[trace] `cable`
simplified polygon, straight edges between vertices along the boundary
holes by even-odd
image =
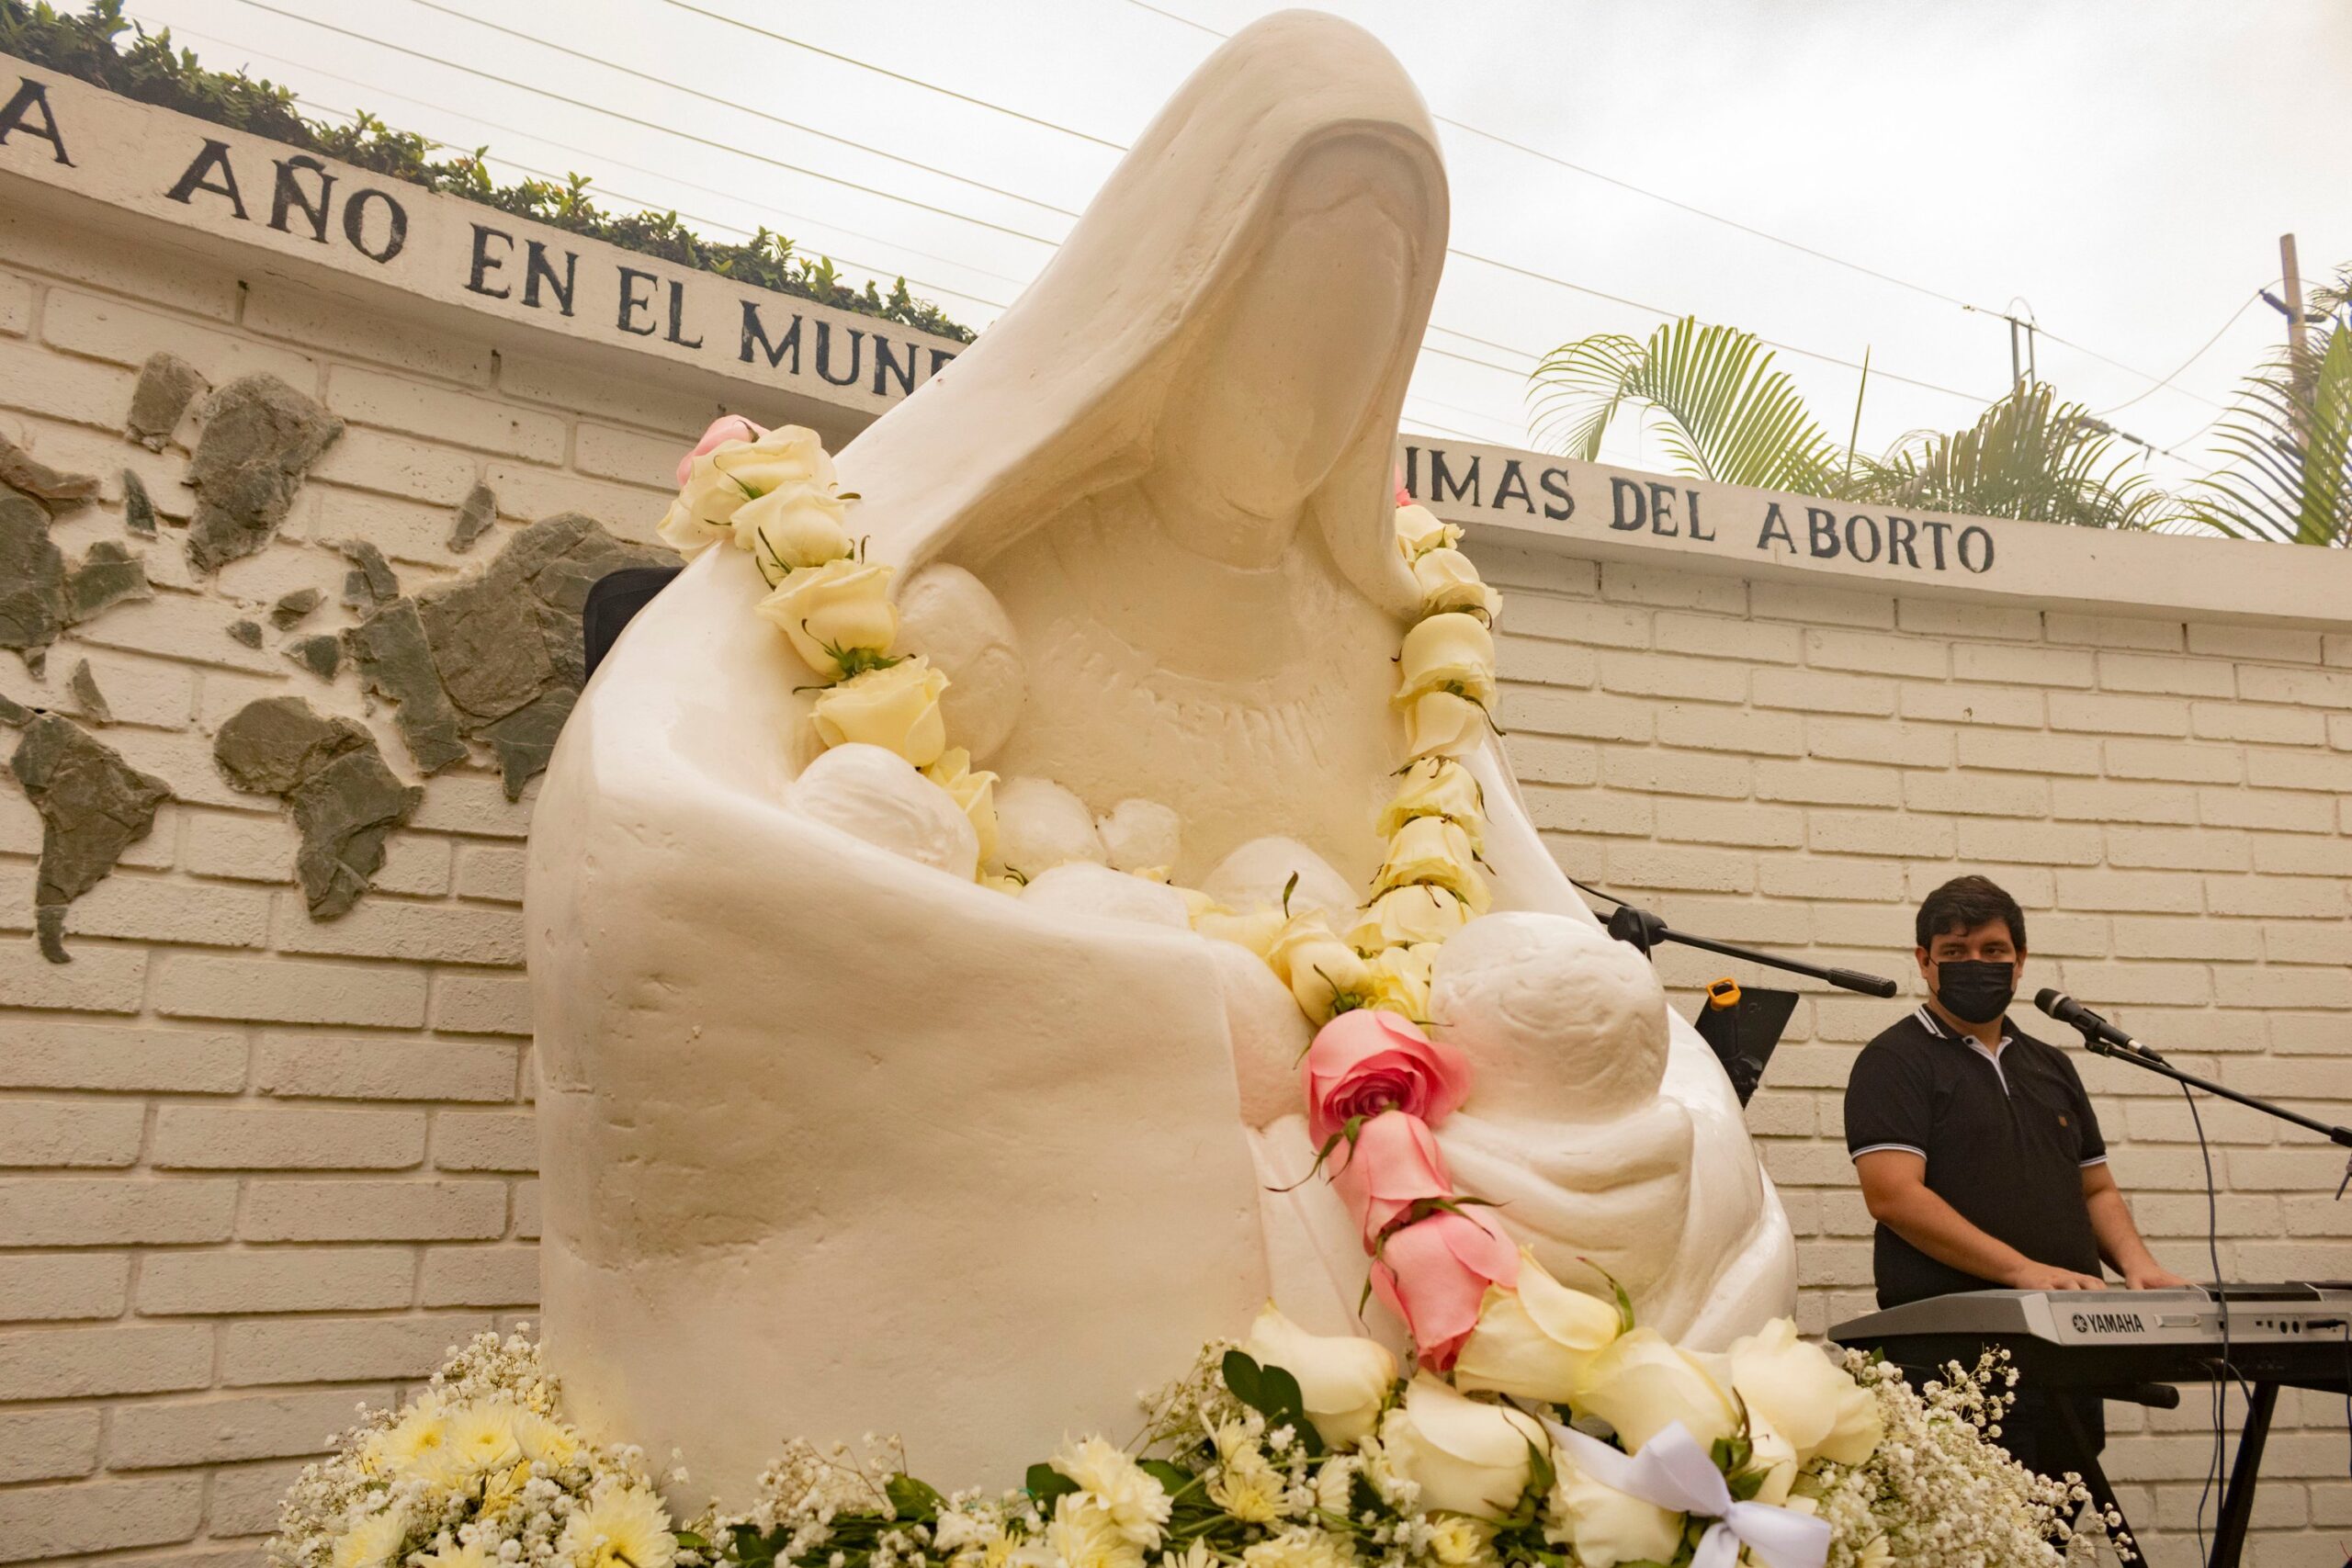
[[[510,28],[431,0],[412,0],[420,6],[605,69],[784,127],[990,193],[1037,207],[1074,220],[1079,215],[1076,211],[867,144],[752,107],[739,100],[704,92],[553,42],[546,37]]]
[[[516,81],[454,61],[329,24],[259,0],[238,0],[239,4],[386,50],[634,125],[924,211],[1052,248],[1059,243],[1056,241],[777,159],[730,143],[718,141]]]
[[[1437,122],[1732,230],[1963,310],[1982,309],[1949,293],[1829,253],[1697,206],[1446,115],[1431,113]],[[2165,384],[2151,375],[2036,324],[2039,333],[2062,345],[2152,382],[2151,392]],[[1145,0],[1126,0],[1133,6],[1221,39],[1230,37],[1218,29]],[[2211,400],[2182,389],[2182,394],[2213,404]],[[1916,380],[1910,384],[1951,390]],[[1889,375],[1890,379],[1905,380],[1909,378]]]
[[[961,102],[994,110],[1032,124],[1083,139],[1091,142],[1121,152],[1127,151],[1125,144],[1095,136],[1064,126],[965,95],[914,77],[887,71],[865,62],[820,49],[798,39],[793,39],[681,0],[664,0],[665,4],[765,37],[832,58],[888,76],[894,80],[938,93]],[[1675,310],[1633,299],[1554,276],[1449,245],[1447,254],[1513,273],[1530,279],[1603,299],[1668,321],[1679,320],[1690,312]],[[1883,378],[1958,398],[1981,407],[1991,400],[1984,396],[1873,367],[1873,374]],[[1860,362],[1800,347],[1775,340],[1761,340],[1769,346],[1849,369],[1860,370]],[[1227,36],[1211,28],[1140,0],[1128,0],[1129,4],[1221,39]],[[1539,362],[1545,355],[1485,339],[1472,339],[1487,346],[1499,348]],[[435,0],[415,0],[416,4],[426,6],[437,10],[447,9]],[[1489,364],[1490,368],[1503,369],[1516,375],[1524,373]],[[1449,357],[1468,359],[1469,356],[1448,353]],[[1051,205],[1023,197],[1035,205],[1046,206]],[[246,4],[259,4],[262,0],[242,0]],[[1453,335],[1468,338],[1470,334],[1455,333]],[[1668,197],[1657,197],[1678,206]],[[1940,299],[1951,299],[1948,296],[1937,295]],[[1452,331],[1452,329],[1436,328],[1432,330]],[[1473,363],[1488,363],[1474,360],[1469,360]],[[1579,166],[1572,164],[1565,165],[1573,168]],[[1600,179],[1610,176],[1595,175]],[[1733,220],[1718,220],[1728,223]],[[1867,272],[1871,269],[1857,268]],[[1735,223],[1734,227],[1745,227]]]
[[[172,31],[293,70],[331,80],[504,134],[524,137],[553,150],[573,153],[709,196],[763,206],[739,192],[723,191],[633,164],[602,152],[551,140],[538,132],[500,123],[406,94],[390,91],[311,64],[190,28],[173,27]],[[781,209],[766,209],[770,215],[904,251],[905,254],[956,266],[1020,289],[1023,281],[880,236],[850,230],[814,217]],[[881,276],[901,277],[926,289],[1001,310],[1004,304],[831,250],[830,256]],[[672,205],[629,195],[600,184],[595,190],[649,211],[678,210],[680,216],[741,234],[750,234],[738,223],[673,209]],[[564,176],[498,153],[492,160],[543,179],[562,180]],[[296,99],[322,112],[356,121],[358,111],[335,108],[298,92]],[[133,20],[160,28],[162,25],[132,16]]]
[[[2131,406],[2167,386],[2217,344],[2222,336],[2261,296],[2263,290],[2258,288],[2247,296],[2225,321],[2192,354],[2163,379],[2132,398],[2097,412],[2094,417],[2103,418]]]
[[[777,32],[682,0],[663,0],[667,5],[884,77],[1114,151],[1125,152],[1125,145],[1063,124],[1033,116],[989,100],[981,99]]]

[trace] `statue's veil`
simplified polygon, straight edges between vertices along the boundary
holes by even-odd
[[[1396,615],[1410,611],[1414,595],[1387,529],[1394,432],[1442,262],[1448,219],[1446,188],[1434,130],[1416,89],[1388,51],[1356,26],[1325,15],[1294,11],[1245,29],[1186,83],[1109,178],[1052,261],[985,336],[914,396],[859,435],[840,458],[844,486],[864,497],[856,517],[877,556],[909,570],[934,558],[976,567],[1058,510],[1148,467],[1150,433],[1164,400],[1187,394],[1174,372],[1277,222],[1295,173],[1318,153],[1350,141],[1374,148],[1385,209],[1404,223],[1409,270],[1402,321],[1370,329],[1395,333],[1372,394],[1309,510],[1341,572],[1376,604]]]

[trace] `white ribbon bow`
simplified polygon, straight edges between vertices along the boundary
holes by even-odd
[[[1680,1422],[1669,1424],[1633,1456],[1572,1427],[1546,1421],[1546,1427],[1579,1470],[1602,1484],[1671,1512],[1714,1520],[1698,1547],[1690,1568],[1732,1568],[1743,1545],[1769,1568],[1824,1568],[1831,1539],[1828,1521],[1772,1505],[1736,1500],[1708,1452]]]

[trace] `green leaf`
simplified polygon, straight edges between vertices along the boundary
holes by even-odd
[[[1240,1402],[1250,1408],[1262,1410],[1260,1390],[1260,1367],[1256,1360],[1241,1349],[1230,1349],[1221,1360],[1221,1372],[1227,1387]]]
[[[1198,1477],[1164,1460],[1148,1459],[1139,1461],[1139,1468],[1158,1481],[1171,1498],[1177,1498],[1197,1484]]]
[[[710,1544],[707,1539],[691,1530],[678,1530],[673,1532],[673,1539],[679,1547],[699,1552],[707,1551]]]
[[[891,1477],[886,1483],[885,1491],[898,1520],[929,1522],[935,1521],[944,1500],[935,1489],[921,1480],[902,1473]]]
[[[1050,1464],[1040,1462],[1028,1467],[1024,1481],[1025,1490],[1044,1511],[1050,1513],[1054,1503],[1060,1497],[1080,1491],[1078,1483],[1052,1468]]]

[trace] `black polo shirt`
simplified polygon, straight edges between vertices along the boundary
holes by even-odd
[[[1850,1156],[1899,1148],[1925,1158],[1927,1185],[1971,1223],[2036,1261],[2098,1276],[2101,1260],[2081,1186],[2083,1168],[2106,1161],[2106,1148],[2092,1107],[2072,1064],[2059,1049],[2019,1033],[2004,1018],[1997,1054],[1968,1035],[1954,1033],[1923,1006],[1871,1041],[1855,1062],[1845,1094],[1845,1128]],[[2000,1287],[1932,1258],[1881,1223],[1874,1235],[1874,1270],[1880,1305],[1890,1306],[1933,1295]]]

